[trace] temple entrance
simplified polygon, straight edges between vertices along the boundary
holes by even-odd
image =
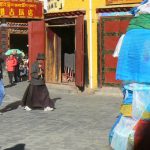
[[[10,42],[10,49],[18,49],[22,50],[25,54],[28,54],[28,35],[26,34],[10,34],[10,38],[9,36]]]
[[[74,17],[68,18],[64,18],[63,15],[61,19],[50,19],[46,28],[46,57],[47,55],[46,64],[46,81],[50,83],[59,83],[75,85],[79,87],[83,87],[84,85],[84,16],[82,15],[75,18]]]
[[[61,35],[61,69],[62,83],[74,83],[75,79],[75,27],[69,26],[71,27],[66,27],[59,29],[61,31],[59,31]]]
[[[47,29],[47,48],[48,50],[46,55],[48,60],[47,63],[48,74],[47,75],[47,81],[55,83],[61,83],[74,84],[75,78],[75,27],[73,26],[67,26],[65,27],[52,27]]]
[[[66,18],[62,16],[61,20],[56,18],[51,21],[49,21],[49,19],[46,25],[44,21],[33,21],[28,24],[29,52],[29,60],[30,58],[29,68],[31,68],[30,64],[35,60],[38,52],[43,53],[45,53],[46,57],[45,62],[45,76],[46,82],[53,83],[60,83],[67,82],[73,83],[77,86],[81,88],[85,87],[84,86],[84,15],[82,14],[76,17]]]

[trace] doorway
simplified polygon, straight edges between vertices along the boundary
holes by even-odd
[[[27,56],[28,53],[28,35],[26,34],[10,34],[10,49],[19,49],[23,51]]]
[[[47,57],[48,55],[47,67],[50,68],[46,71],[48,71],[47,76],[47,81],[50,82],[57,83],[74,84],[75,78],[75,27],[73,26],[68,26],[64,27],[54,27],[48,28],[48,33],[47,40],[48,46]]]
[[[84,88],[84,15],[80,15],[75,17],[70,16],[70,18],[62,16],[58,20],[55,16],[47,20],[46,33],[46,57],[47,55],[46,64],[46,82],[53,83],[60,83],[71,84],[75,85],[80,88]]]
[[[69,26],[67,27],[57,28],[56,31],[59,36],[60,36],[61,40],[61,82],[64,83],[71,84],[73,83],[74,85],[75,77],[75,27],[73,26]]]

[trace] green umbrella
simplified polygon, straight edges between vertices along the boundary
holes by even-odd
[[[15,50],[16,52],[16,53],[20,55],[25,56],[24,52],[20,51],[22,50],[16,49],[8,49],[5,53],[5,55],[9,55],[13,53]]]

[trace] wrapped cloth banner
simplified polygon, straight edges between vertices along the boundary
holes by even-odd
[[[133,129],[135,125],[137,122],[137,120],[133,120],[133,119],[128,117],[124,117],[122,116],[119,122],[116,126],[114,130],[114,134],[111,142],[111,147],[115,150],[127,150],[128,143],[128,139],[130,134],[134,133],[134,130]]]
[[[144,29],[134,29],[127,32],[123,40],[123,41],[119,55],[118,62],[117,66],[116,77],[118,80],[131,81],[142,83],[142,82],[146,83],[150,83],[150,76],[149,78],[150,72],[150,30]]]
[[[129,145],[132,143],[133,145],[134,141],[135,133],[138,132],[137,129],[138,122],[140,121],[145,113],[150,113],[150,84],[149,84],[130,83],[124,85],[124,89],[126,89],[126,91],[133,91],[133,99],[130,98],[132,98],[131,94],[130,97],[127,92],[125,95],[125,98],[123,102],[124,104],[125,100],[128,104],[128,101],[130,101],[132,106],[132,115],[133,116],[129,117],[124,116],[124,114],[118,115],[120,116],[116,121],[111,130],[109,136],[109,140],[111,144],[111,147],[116,150],[127,150]],[[150,118],[150,114],[148,119],[147,117],[146,120],[147,122]],[[129,100],[128,99],[129,97]]]

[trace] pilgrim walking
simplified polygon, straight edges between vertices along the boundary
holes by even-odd
[[[37,59],[32,65],[31,72],[31,79],[30,83],[27,88],[24,94],[22,101],[22,105],[23,105],[25,110],[29,111],[35,108],[43,108],[45,112],[46,111],[50,111],[54,110],[54,103],[50,98],[48,90],[45,84],[44,78],[44,74],[43,63],[45,58],[44,54],[38,54]]]

